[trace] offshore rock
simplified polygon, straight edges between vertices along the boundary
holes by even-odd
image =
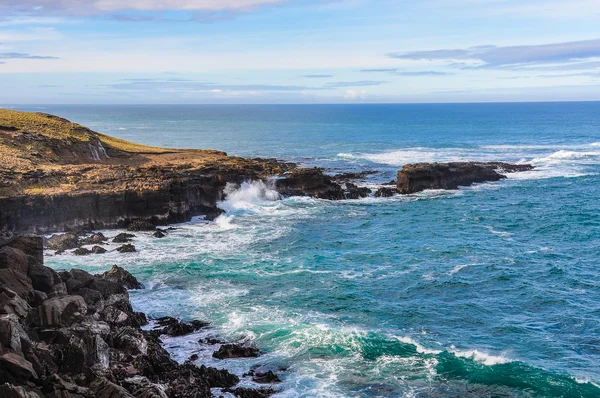
[[[125,233],[120,233],[111,241],[114,243],[126,243],[131,241],[135,236],[136,235]]]
[[[53,250],[60,251],[64,251],[77,248],[80,244],[79,239],[77,236],[71,233],[67,233],[60,235],[53,235],[47,239],[46,245],[48,249]]]
[[[455,162],[451,163],[422,163],[405,165],[398,173],[397,182],[397,189],[400,194],[410,194],[422,191],[428,189],[457,189],[461,186],[467,186],[477,183],[498,181],[507,177],[501,173],[511,173],[532,170],[534,167],[528,164],[514,164],[498,162],[480,163],[482,162]]]
[[[134,245],[130,244],[125,244],[116,249],[119,253],[132,253],[136,252],[136,249]]]
[[[218,359],[235,358],[240,358],[259,357],[259,349],[251,347],[245,347],[241,345],[237,344],[223,344],[217,351],[213,353],[213,357]]]

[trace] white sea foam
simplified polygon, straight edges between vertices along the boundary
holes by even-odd
[[[475,265],[473,264],[461,264],[456,266],[452,269],[452,270],[448,272],[448,275],[453,275],[459,272],[463,269],[470,266]]]
[[[409,344],[415,346],[418,353],[425,354],[435,355],[440,353],[443,351],[439,350],[431,349],[426,348],[412,338],[407,336],[403,336],[405,337],[397,337],[398,340],[406,344]]]
[[[471,359],[477,362],[485,365],[490,366],[512,362],[512,360],[508,358],[503,354],[499,355],[492,355],[475,349],[469,350],[460,350],[453,346],[448,350],[453,354],[458,357]]]
[[[261,205],[266,201],[275,201],[280,199],[280,196],[276,190],[273,183],[268,185],[261,181],[253,181],[251,182],[245,182],[239,186],[232,184],[227,184],[225,191],[226,199],[219,203],[219,207],[228,212],[233,212],[243,210],[258,212],[262,211]]]

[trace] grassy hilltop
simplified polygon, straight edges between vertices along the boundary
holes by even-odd
[[[229,156],[223,152],[210,150],[171,149],[146,146],[95,132],[88,128],[53,115],[0,109],[0,197],[19,195],[48,195],[94,191],[141,190],[155,189],[168,179],[183,178],[191,174],[247,170],[260,174],[271,175],[282,171],[280,165],[275,163]]]

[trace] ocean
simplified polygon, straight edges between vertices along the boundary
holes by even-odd
[[[241,375],[254,365],[282,374],[278,397],[600,397],[600,239],[600,103],[515,103],[509,104],[151,106],[17,106],[13,108],[56,114],[110,135],[156,146],[220,149],[232,155],[277,158],[325,168],[331,173],[368,170],[377,171],[362,183],[373,188],[394,178],[396,172],[404,163],[465,160],[527,162],[537,166],[533,171],[513,174],[502,182],[481,184],[455,191],[427,191],[413,195],[334,202],[296,197],[279,200],[272,185],[251,181],[232,189],[222,206],[228,212],[211,223],[196,218],[159,240],[140,232],[133,242],[139,253],[80,257],[69,255],[47,256],[47,265],[57,268],[78,267],[100,273],[116,263],[127,268],[148,287],[131,293],[135,308],[152,316],[166,315],[211,321],[214,328],[191,336],[165,339],[175,358],[182,361],[197,352],[201,363],[227,368]],[[197,341],[212,334],[257,345],[265,354],[255,359],[219,361],[211,358],[212,348],[198,345]]]

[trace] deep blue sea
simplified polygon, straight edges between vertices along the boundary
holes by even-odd
[[[377,170],[364,184],[373,187],[392,179],[402,164],[425,161],[484,160],[531,162],[537,169],[511,175],[507,180],[453,191],[428,191],[415,195],[334,202],[303,198],[277,199],[269,186],[254,182],[231,188],[223,207],[228,213],[212,223],[194,219],[160,241],[140,233],[134,241],[139,253],[124,255],[115,253],[80,258],[69,255],[48,257],[47,264],[57,268],[83,267],[100,273],[114,263],[127,267],[148,287],[131,293],[135,307],[154,316],[167,315],[212,321],[214,329],[191,336],[165,340],[178,361],[199,350],[200,362],[227,368],[241,375],[253,364],[282,373],[279,397],[600,397],[600,103],[530,103],[526,104],[224,106],[20,106],[14,108],[54,113],[111,135],[151,145],[219,149],[233,155],[271,157],[324,167],[333,173],[351,170]],[[258,345],[265,353],[257,359],[220,361],[210,358],[213,348],[199,346],[196,340],[212,333]]]

